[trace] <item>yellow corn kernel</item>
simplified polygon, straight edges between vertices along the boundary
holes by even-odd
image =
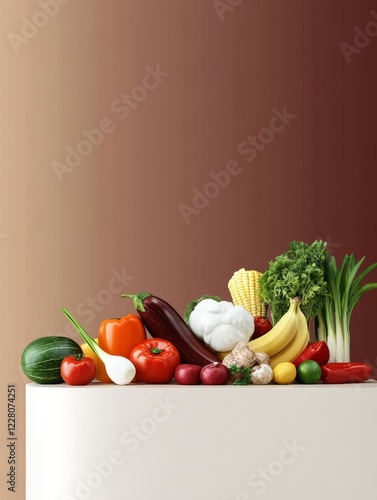
[[[250,298],[251,305],[250,308],[250,312],[255,316],[261,316],[266,317],[266,306],[261,299],[260,294],[260,279],[262,275],[260,271],[250,270],[252,271],[247,271],[249,276]]]

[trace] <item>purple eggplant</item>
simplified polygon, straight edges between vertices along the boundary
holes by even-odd
[[[182,363],[195,364],[203,367],[208,364],[219,361],[218,357],[211,351],[197,338],[179,313],[168,303],[164,300],[149,293],[139,293],[137,294],[124,294],[120,297],[132,299],[139,316],[150,334],[154,338],[161,338],[170,341],[178,350],[180,354]]]

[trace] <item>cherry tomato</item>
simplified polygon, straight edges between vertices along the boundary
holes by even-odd
[[[96,374],[96,366],[94,361],[89,357],[82,357],[82,355],[69,355],[64,358],[61,363],[60,372],[63,379],[67,384],[72,385],[86,385],[90,383],[94,378]]]
[[[178,349],[170,342],[166,340],[157,338],[147,339],[136,346],[131,352],[129,359],[134,365],[136,369],[136,377],[139,382],[161,384],[170,382],[173,378],[176,367],[180,364],[180,355]]]
[[[252,340],[260,337],[272,329],[272,325],[270,321],[266,318],[262,316],[258,316],[254,317],[254,324],[255,328],[254,332],[252,336]]]

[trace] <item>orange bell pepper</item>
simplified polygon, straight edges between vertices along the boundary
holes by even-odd
[[[117,318],[104,319],[100,324],[98,332],[98,343],[101,348],[109,354],[123,356],[129,359],[129,356],[134,347],[144,341],[147,337],[144,325],[138,315],[130,314],[119,319]]]

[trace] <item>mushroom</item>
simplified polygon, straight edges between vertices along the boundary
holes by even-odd
[[[264,352],[257,352],[255,353],[256,357],[256,362],[258,365],[262,364],[266,364],[270,365],[270,359],[269,355]]]
[[[255,365],[257,361],[256,354],[249,347],[247,342],[238,342],[230,353],[226,355],[223,360],[223,364],[229,368],[230,366],[235,364],[238,368],[251,367]]]
[[[254,366],[251,369],[251,383],[257,385],[266,385],[270,383],[273,379],[273,371],[270,365],[266,364],[267,363],[262,363],[262,364]]]
[[[231,374],[231,380],[238,384],[247,385],[245,384],[250,384],[250,371],[252,367],[256,364],[257,360],[256,354],[249,347],[247,342],[238,342],[230,353],[224,357],[222,363],[230,370]]]

